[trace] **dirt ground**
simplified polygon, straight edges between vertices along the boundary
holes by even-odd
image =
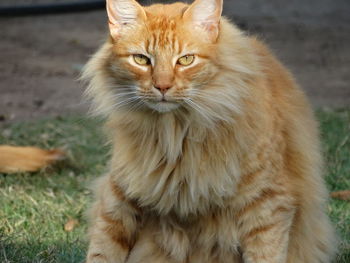
[[[89,105],[82,101],[83,86],[77,80],[82,67],[89,57],[105,39],[107,32],[105,11],[100,11],[82,13],[28,17],[0,18],[0,120],[13,121],[72,113],[85,113]],[[288,0],[226,0],[224,13],[249,32],[256,34],[268,44],[282,61],[289,67],[316,107],[341,107],[350,106],[350,0]],[[0,6],[16,3],[49,2],[51,0],[2,0]]]

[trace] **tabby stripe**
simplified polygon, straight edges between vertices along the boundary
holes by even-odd
[[[157,43],[157,36],[154,32],[152,35],[153,42],[153,46],[152,49],[155,50]]]
[[[112,192],[117,199],[121,201],[125,201],[126,199],[125,195],[122,189],[114,182],[112,181],[114,180],[110,179],[110,184]]]
[[[129,57],[132,55],[129,53],[117,53],[116,51],[116,56],[119,58],[124,58]]]
[[[196,54],[197,57],[204,59],[210,59],[210,56],[209,56],[202,54]]]
[[[261,233],[266,232],[270,230],[276,226],[279,222],[274,222],[276,223],[273,223],[263,226],[256,227],[254,228],[250,231],[244,235],[245,240],[246,239],[249,239],[256,236],[257,235]]]
[[[265,168],[261,168],[254,172],[243,175],[241,179],[240,185],[249,185],[254,182],[255,178],[259,176],[260,175],[262,176],[264,171],[265,171],[266,168],[264,167]]]
[[[139,213],[141,214],[142,212],[141,208],[138,205],[136,201],[131,200],[127,199],[122,189],[110,178],[110,183],[111,189],[113,194],[118,200],[126,202],[135,210]]]
[[[124,226],[121,220],[115,220],[105,213],[101,215],[101,218],[109,225],[106,225],[103,229],[104,232],[109,235],[114,242],[120,245],[123,249],[128,250],[132,249],[131,248],[131,244]]]
[[[282,205],[281,205],[277,207],[272,211],[272,216],[275,216],[276,214],[285,213],[289,213],[295,209],[291,207],[286,207]]]
[[[249,211],[257,207],[266,201],[271,199],[277,196],[285,194],[283,191],[278,191],[268,188],[270,189],[265,189],[261,191],[261,194],[250,203],[241,209],[237,214],[237,216],[238,218],[242,216]]]

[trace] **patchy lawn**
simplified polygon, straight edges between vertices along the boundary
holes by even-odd
[[[92,179],[104,173],[106,163],[108,159],[108,149],[101,131],[101,122],[94,120],[77,117],[65,117],[25,123],[15,124],[4,127],[0,132],[0,144],[27,145],[34,145],[46,148],[63,147],[68,154],[68,161],[51,169],[33,174],[0,175],[0,262],[57,262],[61,263],[76,262],[83,262],[87,244],[85,239],[86,223],[84,213],[91,198],[91,193],[88,186]],[[337,111],[319,111],[317,115],[321,122],[321,129],[327,166],[328,170],[326,180],[331,191],[350,189],[350,110],[339,110]],[[339,255],[335,262],[350,262],[350,202],[331,200],[328,207],[329,213],[342,239]],[[70,231],[65,231],[65,224],[73,219],[79,223]]]

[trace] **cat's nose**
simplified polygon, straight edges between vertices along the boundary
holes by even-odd
[[[169,91],[167,90],[169,90],[173,87],[170,85],[156,85],[158,86],[153,86],[158,90],[164,95]]]

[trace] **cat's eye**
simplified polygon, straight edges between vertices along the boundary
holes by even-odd
[[[134,60],[137,64],[142,65],[147,65],[151,64],[151,62],[149,58],[141,54],[135,54],[137,55],[133,55]]]
[[[194,61],[195,57],[194,55],[186,55],[184,56],[179,58],[177,63],[183,66],[187,66],[191,65]]]

